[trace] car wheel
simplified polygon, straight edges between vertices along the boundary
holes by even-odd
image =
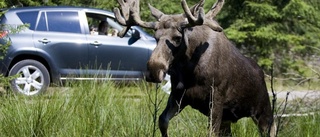
[[[23,60],[17,63],[13,66],[9,72],[9,76],[12,76],[17,75],[17,78],[11,81],[11,87],[14,92],[19,93],[30,96],[39,94],[45,92],[50,83],[50,76],[48,71],[44,65],[38,61],[32,60],[26,59],[28,60]]]

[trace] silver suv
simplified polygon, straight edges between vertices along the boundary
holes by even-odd
[[[0,18],[0,44],[4,45],[5,43],[10,42],[10,46],[5,54],[1,55],[5,57],[0,61],[0,71],[3,75],[8,76],[19,74],[17,78],[11,82],[11,87],[13,91],[27,95],[33,95],[45,92],[50,83],[56,83],[60,84],[63,80],[69,79],[82,80],[103,79],[108,80],[139,80],[143,78],[146,71],[146,63],[156,45],[156,40],[138,27],[132,27],[129,31],[123,38],[117,37],[118,33],[122,31],[123,27],[116,22],[113,13],[108,11],[90,8],[70,7],[27,7],[25,8],[16,8],[8,9]],[[9,28],[16,28],[27,23],[29,27],[17,33],[11,33]]]

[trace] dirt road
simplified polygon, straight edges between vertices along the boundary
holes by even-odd
[[[320,100],[320,91],[316,91],[311,90],[307,91],[286,91],[276,92],[277,98],[280,99],[285,99],[288,93],[288,100],[291,100],[299,98],[306,99],[314,99],[319,98]],[[272,96],[272,94],[273,93],[269,92],[269,95]]]

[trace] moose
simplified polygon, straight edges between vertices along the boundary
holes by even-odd
[[[272,132],[273,115],[264,77],[263,71],[254,60],[244,56],[226,36],[223,32],[222,28],[214,18],[223,7],[224,0],[218,0],[206,14],[203,8],[205,1],[201,0],[193,6],[189,8],[185,0],[180,1],[184,12],[181,14],[167,15],[149,4],[150,11],[157,21],[147,22],[141,20],[140,13],[139,0],[117,0],[122,9],[116,8],[114,10],[115,16],[118,22],[126,27],[120,34],[124,35],[130,26],[137,25],[146,28],[155,30],[154,36],[157,42],[157,45],[148,61],[147,66],[149,73],[146,77],[147,82],[160,83],[162,82],[166,74],[170,74],[172,85],[171,93],[168,100],[166,108],[159,117],[159,128],[163,137],[169,136],[167,132],[170,119],[171,119],[189,105],[193,108],[198,110],[208,117],[213,126],[212,130],[216,136],[231,136],[231,123],[236,121],[244,117],[251,117],[255,124],[258,126],[261,136],[270,136]]]

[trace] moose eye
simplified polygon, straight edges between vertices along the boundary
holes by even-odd
[[[181,41],[181,37],[179,36],[174,36],[176,37],[172,37],[174,38],[172,39],[175,43],[180,44]]]

